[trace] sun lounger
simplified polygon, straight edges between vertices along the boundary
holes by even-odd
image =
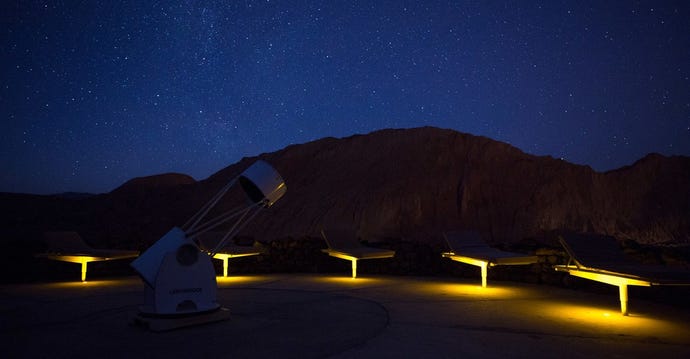
[[[612,285],[618,286],[621,311],[623,315],[628,315],[628,286],[679,285],[690,285],[690,271],[676,270],[660,265],[645,265],[634,261],[625,256],[615,239],[609,236],[582,234],[565,234],[560,236],[559,241],[569,256],[568,264],[554,266],[556,271],[566,272],[571,275]]]
[[[105,261],[138,257],[139,251],[108,249],[96,249],[91,247],[85,243],[78,233],[74,232],[46,232],[44,235],[44,241],[48,248],[44,253],[40,253],[36,255],[37,257],[81,264],[81,280],[86,282],[87,263],[95,261]]]
[[[352,267],[352,278],[356,278],[357,272],[357,261],[367,259],[376,259],[391,258],[395,256],[395,251],[391,250],[368,247],[362,245],[357,238],[356,234],[351,231],[329,230],[322,230],[321,234],[328,245],[327,249],[321,250],[330,256],[351,261]]]
[[[258,255],[262,252],[255,247],[234,245],[229,243],[219,250],[212,258],[222,260],[223,264],[223,276],[228,277],[228,260],[234,258]],[[226,233],[212,232],[201,234],[197,239],[202,250],[209,251],[213,250]]]
[[[488,267],[501,265],[524,265],[536,263],[538,259],[537,257],[523,254],[499,250],[491,247],[484,242],[478,232],[474,231],[459,231],[453,232],[443,233],[450,250],[449,252],[441,253],[443,257],[449,258],[456,261],[481,267],[482,287],[487,287],[487,282]]]

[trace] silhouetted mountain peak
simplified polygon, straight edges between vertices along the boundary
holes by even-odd
[[[146,190],[168,189],[183,185],[193,184],[197,182],[192,177],[185,174],[173,173],[162,174],[142,177],[133,178],[111,192],[112,193],[120,193],[133,191]]]

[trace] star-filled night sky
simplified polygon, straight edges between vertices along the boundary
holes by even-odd
[[[2,119],[0,191],[48,194],[68,191],[101,193],[112,190],[132,177],[179,171],[200,180],[240,159],[328,136],[341,137],[387,128],[434,126],[490,137],[513,145],[531,154],[548,155],[603,171],[631,164],[649,152],[690,155],[690,1],[149,1],[14,1],[2,1],[0,47],[0,115]]]

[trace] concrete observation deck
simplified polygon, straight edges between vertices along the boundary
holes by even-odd
[[[218,278],[218,300],[231,314],[231,320],[157,333],[127,324],[143,300],[143,285],[138,277],[78,282],[14,285],[0,286],[1,338],[0,350],[6,358],[42,357],[162,357],[298,357],[302,358],[419,357],[553,357],[583,358],[600,357],[690,357],[690,308],[671,307],[633,298],[629,317],[620,316],[616,294],[603,295],[539,285],[508,282],[492,282],[488,288],[481,288],[476,280],[452,278],[371,276],[354,279],[340,275],[281,274]]]

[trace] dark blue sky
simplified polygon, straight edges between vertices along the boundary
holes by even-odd
[[[509,143],[529,153],[557,157],[602,171],[629,164],[650,152],[690,155],[690,2],[683,1],[388,1],[131,1],[3,1],[1,6],[2,32],[0,36],[1,65],[0,112],[2,123],[0,191],[40,193],[109,191],[133,177],[176,171],[202,179],[241,158],[328,136],[343,137],[384,128],[404,128],[431,125],[489,137]]]

